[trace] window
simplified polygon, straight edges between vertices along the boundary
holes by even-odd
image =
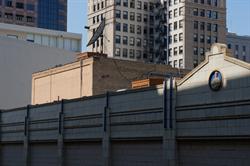
[[[231,44],[228,44],[228,48],[231,49]]]
[[[176,68],[177,66],[177,60],[174,60],[174,66],[172,67]]]
[[[128,12],[127,11],[123,11],[123,19],[128,19]]]
[[[196,42],[198,42],[198,34],[196,33],[194,33],[193,37],[193,41]]]
[[[193,14],[194,16],[198,16],[198,8],[194,8],[193,10]]]
[[[120,52],[121,54],[120,49],[121,48],[116,48],[115,51],[115,56],[120,57]]]
[[[136,40],[136,45],[137,47],[141,47],[141,40],[142,39],[138,38]]]
[[[132,0],[130,2],[130,8],[135,8],[135,2],[136,1]]]
[[[196,47],[193,48],[193,53],[194,55],[198,55],[198,48]]]
[[[183,54],[183,46],[179,46],[179,54]]]
[[[121,0],[115,0],[116,3],[114,3],[118,6],[122,5],[121,4]]]
[[[130,58],[134,58],[134,54],[135,54],[133,49],[130,49],[129,52],[129,56]]]
[[[31,16],[26,16],[27,22],[33,23],[34,22],[34,18]]]
[[[183,68],[183,59],[179,59],[179,68]]]
[[[140,50],[136,50],[136,57],[137,59],[141,59],[141,54],[142,54]]]
[[[134,12],[130,12],[130,20],[134,21],[135,19],[135,13]]]
[[[203,4],[204,4],[204,0],[200,0],[200,3]]]
[[[12,0],[5,0],[5,6],[8,7],[12,7]]]
[[[214,19],[218,19],[218,12],[214,11],[212,13],[212,18]]]
[[[176,47],[174,47],[174,55],[176,56],[178,53],[178,48]]]
[[[22,21],[24,16],[22,15],[16,15],[16,20],[21,21]]]
[[[205,52],[203,47],[201,47],[200,50],[200,55],[203,56],[205,55]]]
[[[141,9],[142,7],[142,2],[141,1],[137,1],[137,9]]]
[[[174,22],[174,30],[177,30],[178,26],[178,22],[176,22],[178,21]]]
[[[135,33],[135,25],[130,24],[130,33]]]
[[[93,5],[93,12],[97,11],[96,10],[96,5]]]
[[[116,18],[121,18],[121,11],[120,10],[116,10]]]
[[[147,35],[148,31],[148,29],[145,25],[143,32],[144,35]]]
[[[147,11],[148,9],[148,3],[146,2],[144,2],[144,10]]]
[[[214,1],[214,6],[218,6],[218,0],[214,0],[213,3]]]
[[[207,36],[207,44],[211,44],[211,36]]]
[[[16,8],[20,9],[24,9],[24,4],[20,2],[16,2]]]
[[[178,2],[178,0],[174,0],[174,1],[175,6]]]
[[[179,10],[179,15],[182,16],[184,15],[184,7],[180,7]]]
[[[172,16],[172,11],[169,11],[169,17],[171,20]]]
[[[211,23],[207,23],[207,31],[211,31]]]
[[[35,8],[34,4],[27,4],[26,8],[28,9],[26,10],[33,11],[35,10]]]
[[[172,48],[170,48],[169,51],[169,57],[173,56],[172,55]]]
[[[200,10],[200,15],[201,17],[205,17],[205,10],[203,9]]]
[[[104,8],[104,2],[102,0],[101,4],[101,8]]]
[[[200,22],[200,30],[204,30],[205,28],[205,23],[204,22]]]
[[[128,32],[128,24],[124,23],[123,24],[123,32]]]
[[[127,36],[123,36],[123,44],[126,45],[128,44],[128,37]]]
[[[174,43],[178,42],[177,34],[175,35],[174,36]]]
[[[95,24],[95,17],[92,18],[93,24]]]
[[[198,29],[198,21],[194,21],[194,29]]]
[[[116,35],[115,38],[116,44],[120,44],[121,43],[121,39],[120,35]]]
[[[217,24],[213,24],[212,28],[213,32],[217,32],[218,30],[218,25]]]
[[[200,42],[203,43],[204,43],[205,39],[204,40],[204,35],[200,35]]]
[[[243,52],[246,52],[246,46],[242,46]]]
[[[211,5],[211,0],[207,0],[207,4],[210,5]]]
[[[128,0],[123,0],[123,5],[124,7],[128,7]]]
[[[179,22],[179,27],[180,29],[183,28],[184,24],[184,22],[185,21],[181,20]]]
[[[153,12],[154,8],[154,4],[150,2],[149,4],[149,8],[150,12]]]
[[[172,31],[173,29],[173,24],[171,22],[169,25],[169,31]]]
[[[179,33],[179,41],[183,41],[183,33]]]
[[[212,40],[214,40],[211,42],[216,43],[218,42],[218,40],[217,36],[213,36]]]
[[[134,37],[130,37],[130,41],[128,42],[130,42],[130,46],[134,46],[135,42],[135,38]]]
[[[148,15],[146,14],[144,14],[144,22],[147,23],[148,21]]]
[[[137,34],[141,34],[141,26],[139,25],[137,25]]]
[[[235,45],[235,50],[239,51],[237,50],[239,50],[239,46],[237,45]]]
[[[123,48],[123,57],[127,58],[128,56],[128,49],[127,48]]]
[[[139,13],[137,13],[137,21],[140,22],[141,22],[142,18],[142,15]]]
[[[212,13],[211,10],[207,10],[207,17],[210,18],[212,17]]]
[[[178,16],[178,12],[177,9],[174,9],[174,17],[177,17]]]
[[[121,23],[117,22],[116,23],[116,31],[121,31]]]

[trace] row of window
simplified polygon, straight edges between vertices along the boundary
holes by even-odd
[[[213,19],[218,19],[218,12],[216,11],[207,10],[203,9],[194,8],[193,11],[193,15],[196,16],[205,17]]]
[[[141,34],[143,33],[144,35],[151,34],[153,35],[154,31],[154,28],[149,28],[146,26],[142,27],[144,26],[137,25],[137,26],[133,24],[130,24],[130,27],[128,24],[124,23],[123,24],[119,22],[116,22],[116,31],[120,31],[132,33]],[[135,29],[136,27],[136,31],[135,33]],[[129,30],[128,28],[129,26]]]
[[[174,17],[175,18],[179,16],[183,16],[184,14],[184,7],[180,7],[179,9],[176,9],[169,11],[169,19],[172,19]]]
[[[29,23],[34,23],[35,22],[35,18],[31,16],[25,16],[18,14],[13,15],[12,13],[4,13],[4,18],[11,20],[16,19],[14,20],[21,21],[25,21]],[[0,19],[2,16],[1,11],[0,13]]]
[[[121,49],[122,48],[116,48],[115,51],[115,55],[116,57],[120,57],[122,56],[123,58],[140,59],[147,59],[147,55],[146,53],[142,53],[142,51],[140,50],[129,49],[125,48]]]
[[[148,43],[148,40],[146,39],[144,39],[142,44],[142,40],[143,39],[139,38],[124,36],[116,35],[115,38],[115,42],[116,44],[120,44],[134,46],[140,47],[144,46],[142,47],[147,48],[149,43],[152,46],[153,44],[153,39],[150,39]]]
[[[180,20],[173,23],[170,23],[169,26],[169,31],[176,30],[179,28],[180,29],[182,29],[184,26],[184,20]],[[179,22],[179,27],[178,25]]]
[[[10,8],[15,7],[17,8],[15,9],[24,9],[32,11],[36,10],[35,9],[35,5],[33,4],[29,4],[31,3],[26,4],[26,7],[24,3],[20,2],[16,2],[14,6],[14,4],[12,0],[5,0],[4,3],[5,1],[5,6],[8,7],[12,7]],[[2,5],[1,2],[3,1],[0,1],[0,5]]]
[[[237,51],[239,51],[239,45],[235,45],[234,49]],[[246,46],[243,45],[242,47],[242,51],[245,52],[246,52]],[[231,49],[232,49],[232,45],[230,44],[228,44],[228,48]]]
[[[194,0],[194,3],[206,4],[205,3],[208,5],[218,6],[218,0]]]
[[[172,55],[177,56],[178,54],[181,55],[183,54],[183,46],[178,46],[180,47],[175,47],[172,49],[171,47],[169,50],[169,55],[167,56],[171,57]]]
[[[134,21],[135,21],[135,12],[129,12],[128,14],[128,11],[125,11],[121,12],[120,10],[116,10],[116,18],[121,19],[121,18],[125,20],[131,19],[129,20]],[[154,22],[154,16],[152,15],[148,16],[148,14],[144,14],[143,16],[143,20],[142,18],[142,14],[141,13],[137,13],[136,16],[136,20],[137,22],[141,22],[144,21],[142,22],[147,23],[149,19],[150,24],[152,24],[153,26]],[[121,14],[122,12],[122,16]]]
[[[143,2],[139,0],[136,1],[138,2],[134,2],[137,0],[115,0],[115,5],[117,6],[121,6],[133,8],[136,8],[140,10],[142,9],[146,11],[148,11],[148,10],[152,12],[153,12],[154,8],[154,3]]]
[[[169,44],[176,43],[179,41],[179,42],[183,41],[184,38],[183,33],[178,33],[180,34],[176,34],[172,36],[169,36]]]
[[[203,31],[205,30],[205,27],[207,31],[219,32],[218,31],[218,24],[207,23],[203,22],[194,21],[194,24],[193,25],[194,29],[199,29]]]
[[[180,60],[169,61],[169,65],[173,66],[175,68],[184,68],[183,63],[183,59],[178,59]],[[178,62],[179,62],[179,63],[178,64]]]
[[[104,5],[104,1],[101,2],[93,5],[93,12],[95,12],[99,10],[104,8],[106,5],[105,3]]]
[[[209,44],[213,43],[217,43],[217,36],[210,37],[212,36],[208,35],[205,40],[205,36],[206,35],[202,34],[201,34],[199,38],[197,33],[194,33],[193,37],[193,41],[196,42],[205,43],[205,41],[206,39],[206,43]]]
[[[92,18],[93,22],[93,24],[101,22],[104,18],[103,14],[102,14],[95,16]]]

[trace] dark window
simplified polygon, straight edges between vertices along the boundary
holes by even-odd
[[[16,2],[16,8],[20,9],[24,9],[24,4],[20,2]]]
[[[198,21],[194,21],[194,29],[198,29]]]
[[[27,10],[34,11],[35,9],[35,8],[34,4],[27,4],[26,6]]]
[[[10,7],[12,7],[12,0],[5,0],[5,6]]]
[[[128,0],[123,0],[123,6],[128,7]]]

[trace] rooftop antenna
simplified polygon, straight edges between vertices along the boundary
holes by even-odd
[[[99,38],[100,36],[102,41],[103,41],[103,33],[105,26],[105,18],[103,18],[102,22],[100,24],[89,41],[87,45],[87,47],[91,45],[96,42]],[[101,45],[101,53],[103,53],[103,42]]]

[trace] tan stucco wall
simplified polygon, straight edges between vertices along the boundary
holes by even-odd
[[[51,102],[63,99],[67,99],[78,98],[82,96],[92,96],[92,60],[85,60],[84,63],[80,61],[69,64],[62,67],[56,68],[43,72],[37,74],[33,74],[32,84],[33,88],[32,95],[32,104],[39,104]]]

